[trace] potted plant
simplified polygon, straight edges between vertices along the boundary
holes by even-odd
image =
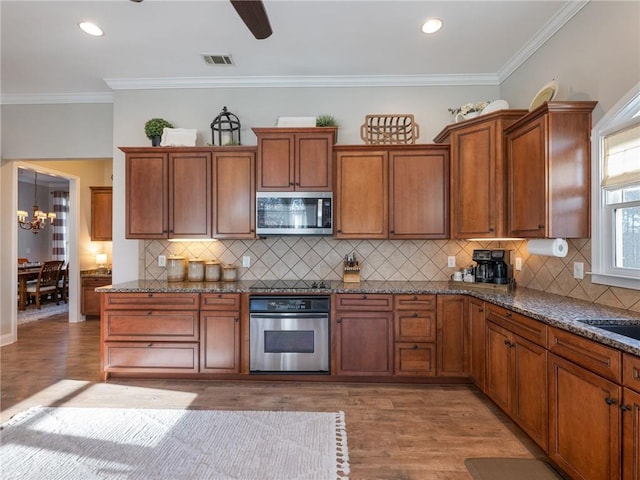
[[[145,133],[148,138],[152,140],[152,146],[159,146],[160,144],[164,128],[173,128],[173,125],[169,122],[163,119],[159,118],[152,118],[145,123]]]
[[[316,118],[316,127],[338,127],[338,124],[336,119],[331,115],[321,115],[317,117]]]

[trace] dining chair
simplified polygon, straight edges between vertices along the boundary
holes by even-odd
[[[41,309],[42,296],[47,295],[52,295],[55,299],[57,304],[59,305],[59,299],[57,294],[58,288],[58,282],[62,266],[64,262],[56,260],[54,261],[45,261],[40,269],[37,280],[34,285],[28,285],[26,289],[27,295],[31,297],[35,297],[35,300],[37,309]]]
[[[69,271],[69,263],[67,263],[66,267],[60,271],[60,274],[57,286],[57,296],[61,299],[66,303],[68,303],[68,293]]]

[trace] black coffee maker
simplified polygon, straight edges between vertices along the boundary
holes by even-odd
[[[512,278],[511,257],[511,250],[497,249],[492,250],[486,249],[482,250],[478,249],[473,251],[472,260],[478,263],[475,268],[475,282],[482,283],[509,284]]]

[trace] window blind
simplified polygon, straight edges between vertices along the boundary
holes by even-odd
[[[607,136],[604,140],[604,177],[601,185],[606,188],[636,183],[640,183],[640,124],[638,124]]]

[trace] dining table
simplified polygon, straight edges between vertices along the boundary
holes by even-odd
[[[31,266],[23,268],[18,268],[18,310],[25,310],[27,301],[27,284],[29,281],[37,279],[41,268],[40,266]]]

